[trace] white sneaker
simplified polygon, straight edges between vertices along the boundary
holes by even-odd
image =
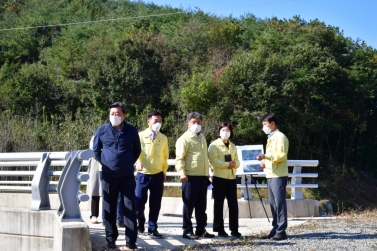
[[[93,216],[91,218],[91,223],[93,224],[97,224],[98,222],[97,217]]]

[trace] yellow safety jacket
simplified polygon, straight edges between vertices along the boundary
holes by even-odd
[[[287,137],[277,129],[276,129],[271,137],[267,141],[265,156],[265,167],[264,171],[266,174],[266,178],[272,178],[283,177],[288,176],[288,170],[287,159],[289,144]]]
[[[236,169],[241,165],[238,159],[237,150],[235,145],[229,141],[229,148],[225,145],[221,138],[219,138],[211,143],[208,149],[209,161],[214,171],[213,176],[214,176],[226,179],[235,179],[236,173]],[[229,165],[229,162],[225,162],[225,157],[223,156],[230,154],[232,161],[236,161],[236,168],[228,169]]]
[[[177,140],[176,145],[176,152],[175,167],[178,173],[183,174],[194,176],[209,176],[209,165],[206,140],[204,135],[200,134],[200,142],[197,138],[189,129]]]
[[[168,167],[168,159],[169,155],[168,146],[168,140],[166,136],[160,132],[158,132],[155,140],[153,142],[150,136],[151,131],[148,127],[146,130],[139,132],[139,136],[141,145],[141,152],[138,160],[136,164],[140,162],[143,166],[143,170],[138,172],[146,174],[156,174],[162,171],[166,174]]]

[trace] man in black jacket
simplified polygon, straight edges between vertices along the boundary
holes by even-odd
[[[140,154],[141,150],[140,141],[137,129],[125,122],[126,114],[126,107],[124,103],[116,102],[109,107],[110,117],[110,122],[98,128],[95,134],[93,144],[93,151],[97,160],[102,164],[102,178],[103,200],[103,205],[105,217],[104,221],[106,234],[107,248],[116,248],[115,243],[119,234],[116,224],[116,213],[118,193],[120,192],[124,200],[123,208],[126,240],[126,246],[132,249],[137,249],[136,238],[137,240],[137,229],[135,205],[135,188],[134,165]]]

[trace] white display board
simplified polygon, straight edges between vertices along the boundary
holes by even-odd
[[[236,176],[237,175],[244,175],[250,173],[263,172],[263,170],[261,167],[261,161],[259,161],[255,158],[260,154],[264,154],[263,145],[245,145],[243,146],[236,146],[237,150],[238,158],[240,162],[240,166],[237,170]]]

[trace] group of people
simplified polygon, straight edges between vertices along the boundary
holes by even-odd
[[[116,248],[115,243],[118,237],[117,215],[121,209],[125,231],[126,246],[131,249],[137,249],[137,233],[144,233],[146,220],[144,211],[149,189],[149,202],[148,235],[157,238],[164,238],[159,232],[157,224],[168,166],[167,162],[169,154],[167,137],[160,132],[163,121],[162,115],[157,111],[151,111],[147,117],[148,128],[138,133],[136,128],[125,122],[127,109],[125,104],[117,102],[109,106],[109,117],[110,123],[100,126],[95,132],[92,145],[95,160],[102,166],[101,178],[100,176],[103,201],[103,222],[105,226],[107,248]],[[227,199],[229,210],[229,229],[232,236],[239,238],[241,234],[238,230],[238,212],[236,170],[240,165],[237,154],[236,146],[229,140],[233,135],[233,129],[231,123],[223,122],[218,128],[218,138],[208,146],[205,136],[201,132],[203,117],[199,112],[191,112],[187,118],[187,124],[188,130],[176,141],[175,158],[175,167],[180,176],[182,187],[183,213],[183,238],[194,240],[201,238],[212,238],[216,236],[206,231],[207,220],[206,207],[208,187],[211,183],[209,172],[211,167],[213,171],[212,185],[213,189],[214,209],[213,230],[218,236],[225,237],[229,236],[224,227],[223,212],[224,199]],[[268,136],[266,152],[256,158],[262,162],[262,166],[265,170],[268,181],[268,189],[273,219],[271,232],[265,237],[275,240],[282,240],[287,238],[285,231],[287,227],[287,212],[285,199],[288,171],[287,165],[288,139],[278,130],[276,117],[272,114],[268,114],[262,119],[263,129]],[[98,203],[100,194],[91,198],[95,202],[92,208],[92,217],[98,217]],[[195,232],[191,220],[194,208],[195,212],[196,225]],[[135,165],[137,173],[134,178]]]

